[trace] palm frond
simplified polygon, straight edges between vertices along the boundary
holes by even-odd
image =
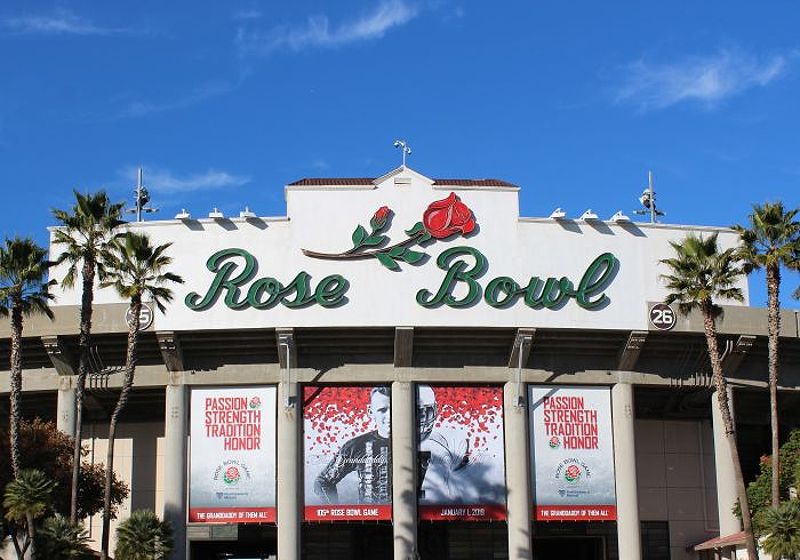
[[[12,239],[7,238],[0,248],[0,315],[7,316],[15,307],[27,315],[40,313],[52,318],[52,313],[49,308],[48,303],[53,297],[49,290],[55,282],[47,280],[48,270],[52,263],[47,260],[47,250],[37,245],[32,239],[16,237]]]
[[[124,203],[111,203],[104,190],[84,195],[74,190],[75,202],[70,211],[55,209],[51,212],[61,228],[54,231],[52,245],[63,249],[54,262],[60,265],[65,263],[69,266],[61,283],[67,287],[73,287],[83,263],[89,261],[97,264],[99,252],[115,232],[116,228],[124,223],[120,218]],[[97,273],[102,276],[102,269]]]
[[[739,225],[732,227],[740,236],[741,246],[737,252],[737,257],[744,261],[747,271],[759,269],[768,266],[786,266],[792,268],[797,266],[797,255],[800,250],[800,220],[796,219],[798,215],[798,209],[786,210],[781,201],[773,203],[767,202],[762,205],[753,205],[753,212],[748,215],[748,222],[746,226]]]
[[[743,295],[740,288],[736,286],[743,271],[738,261],[738,252],[734,249],[719,250],[717,233],[706,237],[689,234],[681,242],[670,242],[676,256],[659,261],[668,268],[669,273],[660,276],[669,292],[665,302],[670,303],[678,302],[681,313],[685,314],[702,305],[713,305],[713,301],[720,298],[743,301]]]
[[[102,252],[101,259],[106,272],[100,286],[113,288],[124,298],[130,300],[136,297],[151,301],[163,312],[165,308],[164,304],[172,301],[173,294],[168,285],[182,283],[183,278],[164,269],[172,263],[172,258],[164,253],[173,245],[169,243],[157,246],[152,245],[148,236],[127,231],[124,235],[116,236]]]

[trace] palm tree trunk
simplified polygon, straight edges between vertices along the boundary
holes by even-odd
[[[29,512],[26,517],[27,517],[26,526],[27,524],[28,544],[27,552],[26,550],[24,555],[28,558],[35,558],[35,546],[34,542],[35,532],[35,522],[33,516]]]
[[[110,537],[111,505],[114,448],[116,429],[119,418],[127,404],[134,380],[134,376],[136,367],[139,326],[139,320],[134,320],[130,326],[128,335],[125,376],[119,398],[111,417],[108,436],[108,447],[105,478],[103,518],[100,558],[104,560],[108,559]],[[132,316],[138,319],[142,306],[140,297],[134,296],[131,302]]]
[[[21,418],[22,369],[21,346],[21,341],[23,324],[21,303],[16,301],[12,304],[11,323],[11,347],[10,366],[11,370],[10,383],[10,424],[9,431],[13,476],[18,478],[21,467],[19,429]]]
[[[711,300],[705,300],[701,306],[704,323],[704,327],[709,356],[712,368],[713,380],[717,395],[718,401],[735,475],[738,498],[742,516],[742,523],[745,535],[747,552],[749,560],[759,560],[752,525],[751,514],[738,451],[734,421],[732,417],[728,400],[727,381],[723,373],[717,340],[716,329]]]
[[[768,361],[769,377],[768,381],[770,397],[770,408],[772,451],[771,470],[772,468],[771,495],[772,507],[778,508],[780,501],[780,472],[778,407],[777,398],[778,374],[778,340],[780,329],[779,297],[780,277],[779,265],[775,263],[766,266],[768,297]]]
[[[75,446],[74,446],[70,510],[70,520],[75,524],[78,520],[78,499],[80,470],[81,466],[83,405],[86,381],[89,369],[89,362],[94,280],[95,272],[95,263],[93,258],[85,257],[82,272],[82,298],[80,316],[79,355],[79,368],[76,386]]]

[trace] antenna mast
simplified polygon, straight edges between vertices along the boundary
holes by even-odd
[[[643,205],[644,209],[634,211],[634,214],[641,215],[650,215],[650,223],[657,223],[658,216],[664,216],[666,213],[658,209],[656,203],[656,194],[653,185],[653,175],[652,171],[648,171],[648,187],[643,192],[639,199],[640,203]]]
[[[143,168],[139,167],[137,171],[137,184],[134,190],[135,196],[135,207],[127,210],[128,213],[136,213],[136,222],[140,222],[144,221],[142,215],[144,213],[153,213],[158,211],[158,208],[146,206],[151,199],[148,191],[144,184],[143,177]]]

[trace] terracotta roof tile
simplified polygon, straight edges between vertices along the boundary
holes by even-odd
[[[716,537],[696,545],[692,547],[694,551],[709,550],[745,544],[746,540],[744,531],[729,535]]]
[[[333,185],[338,186],[367,185],[373,184],[375,178],[304,178],[289,184],[289,186],[329,186]]]
[[[439,185],[466,186],[491,186],[510,187],[517,188],[517,185],[498,179],[486,178],[488,179],[434,179],[434,184]]]
[[[376,178],[363,178],[304,178],[296,181],[289,184],[289,186],[339,186],[372,185]],[[493,187],[491,186],[517,188],[517,185],[498,179],[433,179],[435,185],[456,186],[482,186]]]

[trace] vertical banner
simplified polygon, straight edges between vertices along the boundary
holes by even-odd
[[[418,453],[418,483],[419,515],[422,520],[439,521],[463,520],[468,521],[501,520],[506,518],[506,499],[503,422],[503,391],[501,387],[439,386],[417,385]]]
[[[391,520],[392,486],[391,439],[391,399],[390,386],[304,386],[304,407],[305,519],[317,521]]]
[[[234,388],[191,389],[191,434],[189,522],[263,523],[276,521],[276,387],[238,387]]]
[[[610,389],[606,387],[574,387],[549,385],[530,387],[530,430],[533,471],[533,486],[535,490],[535,518],[540,521],[616,520],[616,503]]]

